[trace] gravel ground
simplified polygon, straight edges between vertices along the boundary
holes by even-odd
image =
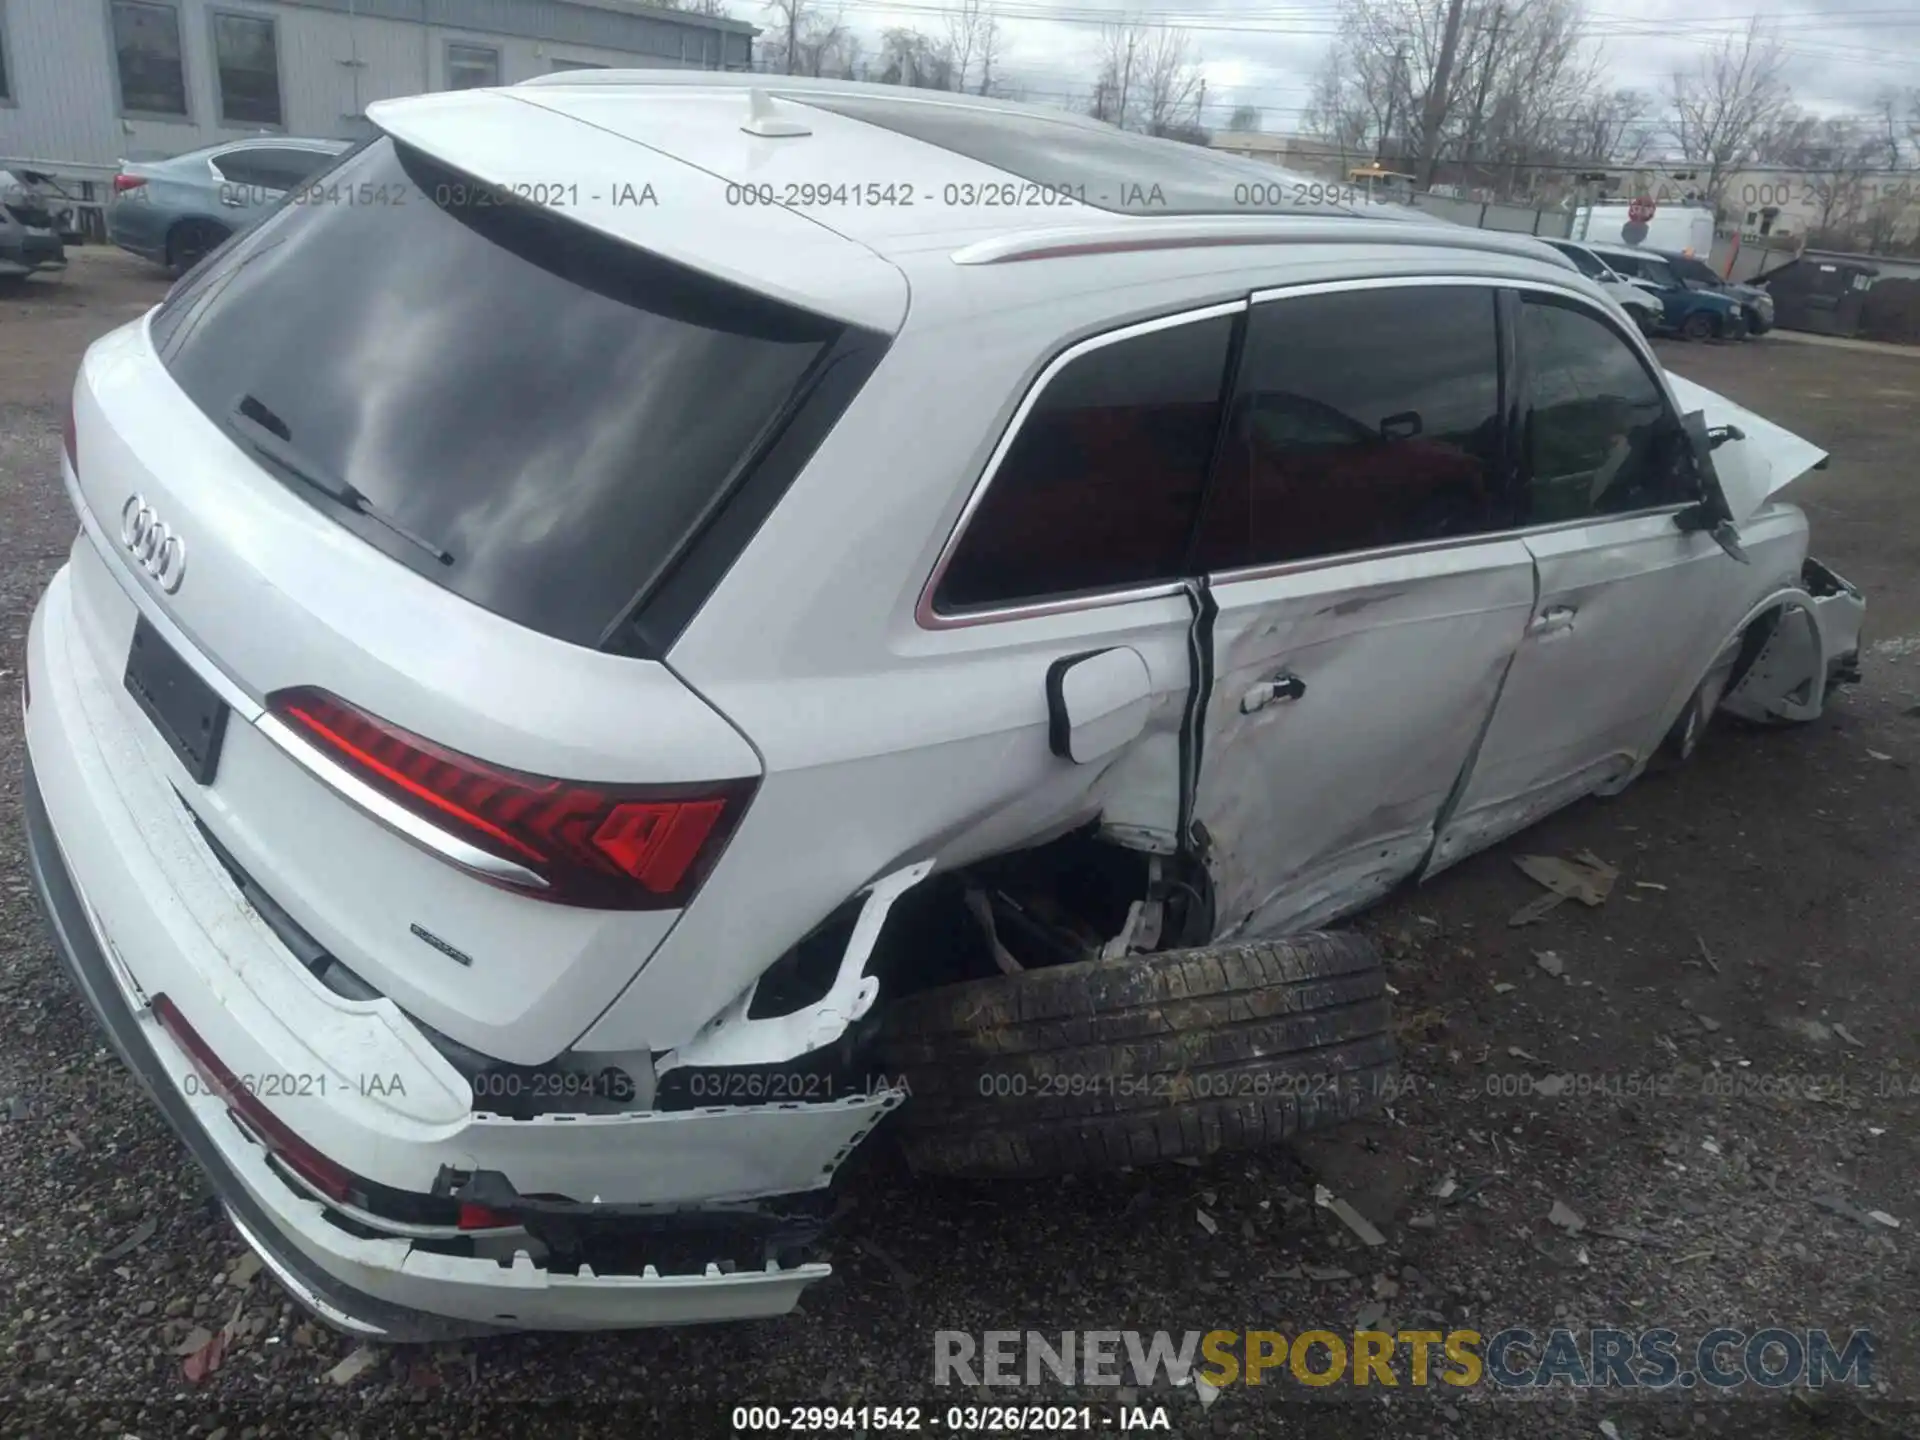
[[[1232,1387],[1207,1407],[1189,1386],[1117,1397],[1164,1407],[1176,1434],[1567,1436],[1920,1434],[1915,1324],[1920,1000],[1910,979],[1920,924],[1915,760],[1920,758],[1920,514],[1910,460],[1920,358],[1802,345],[1776,336],[1741,346],[1666,347],[1667,363],[1832,448],[1834,465],[1795,490],[1814,517],[1817,553],[1870,592],[1867,678],[1812,729],[1787,733],[1714,729],[1691,766],[1573,809],[1365,918],[1391,953],[1410,1085],[1389,1114],[1285,1151],[1061,1184],[978,1186],[916,1182],[880,1144],[841,1177],[833,1277],[784,1320],[694,1331],[498,1340],[434,1349],[380,1350],[344,1385],[328,1376],[355,1347],[309,1322],[252,1266],[180,1148],[109,1054],[54,960],[26,886],[17,804],[22,746],[13,704],[0,710],[0,1435],[203,1435],[723,1434],[736,1403],[926,1405],[929,1418],[980,1396],[930,1386],[934,1329],[1472,1328],[1667,1325],[1689,1337],[1716,1325],[1869,1328],[1878,1336],[1875,1390],[1838,1401],[1677,1394],[1660,1399]],[[60,403],[83,345],[159,297],[161,278],[121,256],[81,250],[67,276],[0,291],[0,684],[15,684],[30,607],[75,533],[56,475]],[[1511,856],[1588,850],[1622,872],[1609,901],[1514,930],[1506,918],[1537,893]],[[196,1385],[183,1374],[183,1348],[238,1317],[226,1363]],[[1351,1200],[1385,1235],[1372,1249],[1311,1200],[1316,1180]],[[1732,1077],[1799,1077],[1789,1097],[1721,1094]],[[1585,1222],[1577,1233],[1548,1221],[1557,1201]],[[1113,1406],[1113,1391],[1047,1395]],[[1888,1211],[1898,1230],[1853,1216]]]

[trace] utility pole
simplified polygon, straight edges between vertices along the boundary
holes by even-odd
[[[1126,122],[1131,69],[1136,41],[1136,32],[1130,26],[1127,38],[1127,49],[1122,72],[1116,122],[1118,128],[1124,129]]]
[[[1196,129],[1203,128],[1203,118],[1207,81],[1203,74],[1199,81],[1198,92],[1195,105],[1194,122]]]
[[[1441,49],[1431,86],[1426,97],[1421,124],[1420,151],[1417,183],[1423,191],[1430,186],[1437,152],[1440,126],[1444,116],[1464,8],[1464,0],[1449,0]]]

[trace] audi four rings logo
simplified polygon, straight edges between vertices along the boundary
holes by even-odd
[[[163,592],[170,594],[178,590],[183,580],[186,563],[186,546],[184,540],[168,528],[139,494],[130,496],[123,507],[120,533],[124,545],[140,565],[158,584]]]

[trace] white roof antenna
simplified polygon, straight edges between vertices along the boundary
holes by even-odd
[[[764,91],[756,87],[749,89],[750,117],[741,127],[746,133],[769,138],[781,138],[807,136],[812,133],[809,126],[796,119],[782,117],[774,112],[772,101]]]

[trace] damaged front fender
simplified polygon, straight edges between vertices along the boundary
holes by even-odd
[[[1816,560],[1808,559],[1803,566],[1801,587],[1769,597],[1743,620],[1738,633],[1745,638],[1742,667],[1719,703],[1726,712],[1756,723],[1796,723],[1817,719],[1833,684],[1855,678],[1865,602],[1861,591]]]

